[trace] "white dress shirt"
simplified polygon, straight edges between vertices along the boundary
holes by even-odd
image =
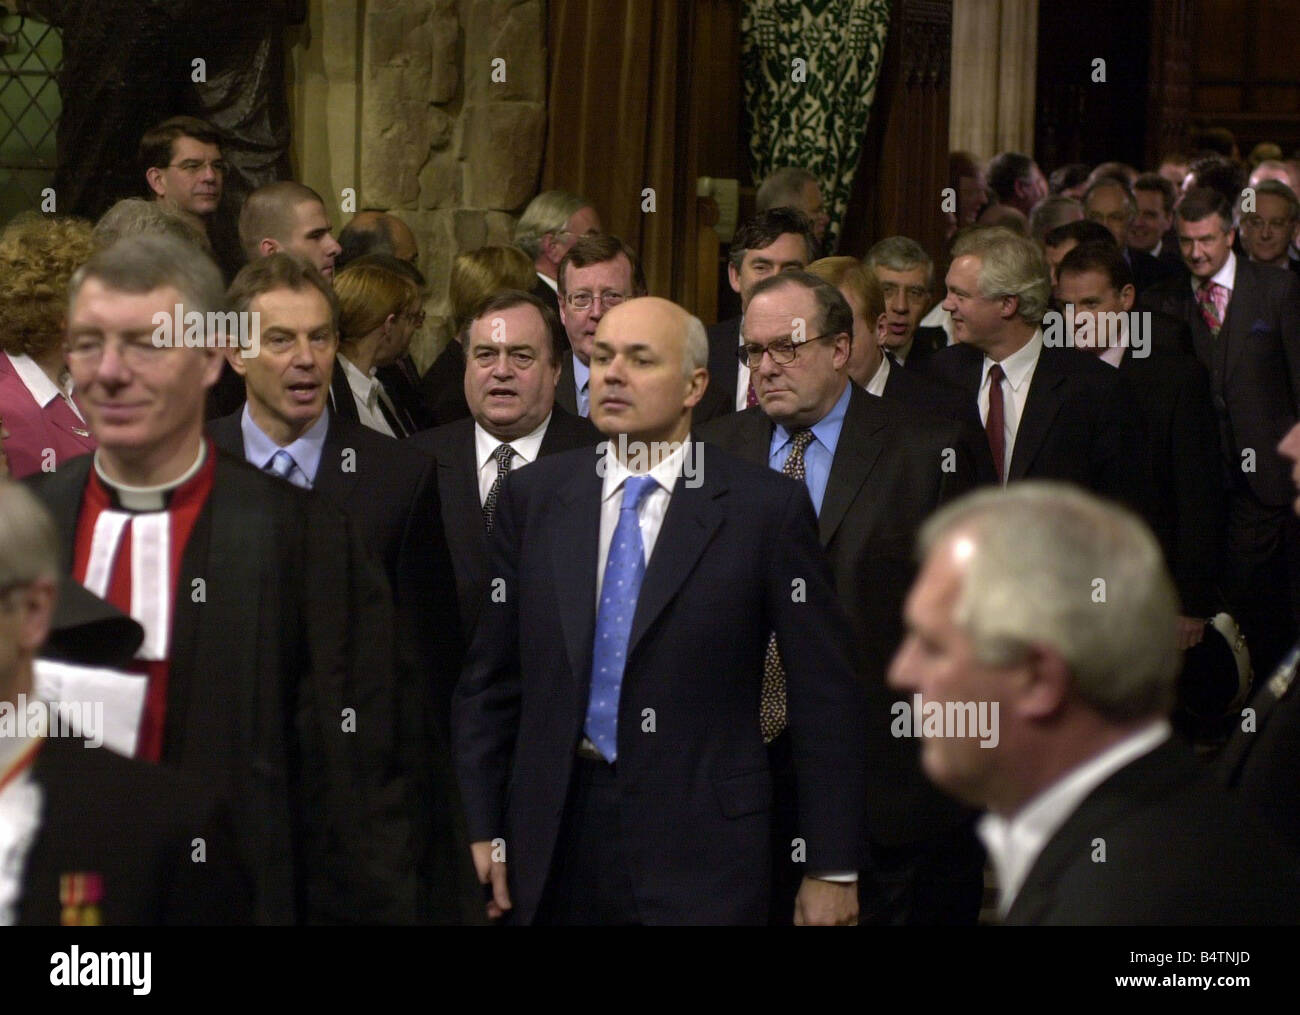
[[[882,355],[879,367],[866,386],[866,390],[871,394],[878,396],[883,396],[890,371],[890,360],[888,355]]]
[[[536,460],[552,414],[548,414],[542,424],[526,436],[507,442],[503,442],[494,437],[476,422],[475,432],[476,465],[480,505],[484,504],[498,474],[498,467],[493,455],[502,443],[507,443],[514,451],[510,465],[511,472]]]
[[[558,298],[558,284],[557,280],[540,272],[536,272],[537,277],[549,286],[552,291],[556,292]]]
[[[1169,721],[1162,719],[1143,727],[1077,767],[1041,792],[1009,818],[987,812],[978,822],[977,830],[986,847],[996,873],[999,889],[998,915],[1006,915],[1042,850],[1089,794],[1112,775],[1133,761],[1160,746],[1172,733]]]
[[[1027,343],[1019,350],[1003,359],[1001,363],[1004,375],[1001,384],[1003,398],[1005,447],[1004,458],[1004,483],[1012,461],[1016,436],[1040,353],[1043,347],[1043,335],[1039,328]],[[995,362],[986,355],[983,362],[978,401],[981,423],[986,425],[989,411],[990,371]]]
[[[738,361],[737,386],[735,394],[737,411],[744,411],[748,406],[748,393],[751,377],[751,372],[746,362]],[[737,349],[744,344],[743,331],[743,314],[738,328],[739,339]]]
[[[391,437],[397,437],[379,406],[381,397],[387,402],[387,396],[382,384],[374,374],[373,368],[369,376],[363,373],[342,354],[338,354],[335,359],[342,367],[357,406],[359,422],[376,431]]]
[[[643,497],[638,510],[644,557],[648,564],[669,505],[671,495],[684,465],[686,443],[684,443],[650,468],[649,473],[658,485]],[[596,603],[599,603],[610,546],[617,524],[622,502],[623,485],[632,472],[618,460],[611,442],[602,461],[604,473],[601,500],[596,591]]]
[[[1220,270],[1212,277],[1212,281],[1226,288],[1229,294],[1229,303],[1235,284],[1235,277],[1237,262],[1233,251],[1229,250],[1228,256]],[[1194,294],[1201,288],[1202,281],[1192,274],[1190,278],[1190,284]]]
[[[42,820],[43,810],[43,796],[39,784],[32,778],[29,760],[37,737],[27,735],[37,731],[30,728],[28,714],[16,715],[16,736],[0,737],[0,779],[20,764],[27,766],[0,790],[0,927],[15,924],[26,861]],[[38,724],[44,722],[45,712],[31,713],[31,721]]]
[[[9,357],[15,372],[22,381],[40,408],[46,408],[55,398],[62,398],[75,415],[84,422],[84,417],[71,397],[73,390],[73,385],[70,375],[64,374],[65,385],[61,388],[52,382],[43,369],[30,356],[11,353]]]

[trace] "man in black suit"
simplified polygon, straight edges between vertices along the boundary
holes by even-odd
[[[1208,370],[1219,427],[1221,460],[1228,479],[1225,592],[1244,631],[1257,674],[1271,672],[1300,632],[1300,522],[1290,510],[1292,490],[1286,462],[1276,446],[1296,420],[1300,390],[1300,282],[1293,273],[1255,264],[1235,255],[1231,205],[1214,190],[1203,188],[1189,192],[1175,213],[1176,226],[1192,280],[1172,280],[1147,291],[1143,306],[1176,316],[1190,328],[1195,355]]]
[[[920,320],[934,303],[931,294],[933,261],[920,245],[907,237],[893,236],[877,242],[862,261],[873,272],[881,287],[887,316],[882,345],[892,360],[901,366],[923,362],[934,350],[947,346],[947,336],[942,327],[919,328]]]
[[[433,456],[443,520],[451,551],[461,615],[466,631],[472,632],[490,587],[488,545],[492,514],[506,475],[546,455],[586,446],[594,447],[601,435],[590,422],[569,413],[554,403],[563,350],[555,340],[554,315],[538,297],[517,291],[507,291],[489,299],[467,325],[456,343],[467,358],[465,392],[472,416],[415,436],[410,443]]]
[[[261,923],[410,920],[413,910],[414,884],[400,778],[395,779],[391,607],[385,581],[353,538],[345,518],[328,503],[220,453],[203,438],[203,393],[216,379],[227,337],[202,325],[227,306],[220,273],[202,253],[166,236],[126,238],[92,258],[71,281],[67,360],[99,450],[32,483],[52,513],[70,575],[139,621],[147,633],[134,667],[147,682],[136,755],[194,775],[224,795],[231,806],[238,849],[248,858],[255,882],[255,919]],[[185,345],[193,327],[205,346]]]
[[[1137,253],[1143,253],[1164,262],[1181,273],[1186,271],[1173,228],[1173,215],[1177,194],[1173,183],[1156,173],[1146,173],[1139,176],[1133,184],[1133,196],[1137,212],[1129,223],[1127,238],[1130,261]]]
[[[1129,234],[1130,228],[1137,215],[1137,202],[1134,194],[1121,179],[1111,176],[1104,176],[1096,179],[1089,187],[1084,197],[1085,213],[1088,220],[1101,224],[1111,233],[1130,266],[1136,291],[1139,295],[1152,285],[1165,278],[1184,277],[1186,273],[1182,265],[1135,250],[1130,246]]]
[[[738,358],[742,320],[751,291],[758,282],[776,272],[803,269],[814,259],[816,244],[810,221],[797,209],[777,206],[759,214],[738,228],[729,251],[728,276],[731,288],[741,297],[741,314],[708,327],[709,357],[709,387],[695,414],[696,423],[704,422],[757,403],[750,383],[749,370]]]
[[[1224,512],[1224,490],[1208,373],[1190,352],[1190,337],[1181,321],[1155,311],[1131,315],[1135,296],[1130,267],[1118,250],[1108,244],[1093,243],[1076,246],[1060,264],[1058,290],[1075,323],[1076,341],[1086,333],[1098,358],[1125,375],[1144,415],[1147,458],[1153,482],[1152,526],[1162,546],[1180,598],[1180,649],[1200,642],[1205,620],[1224,608],[1220,590]]]
[[[863,882],[864,915],[873,923],[975,923],[982,893],[982,856],[968,815],[926,784],[919,767],[916,744],[890,736],[891,698],[885,687],[885,663],[900,643],[902,601],[914,570],[909,550],[922,521],[936,506],[974,486],[974,467],[962,443],[959,424],[903,409],[893,402],[876,398],[850,380],[848,371],[854,338],[852,305],[833,286],[811,274],[789,271],[758,282],[751,293],[743,337],[760,405],[702,426],[700,437],[742,457],[788,474],[791,456],[798,462],[818,515],[820,539],[831,564],[836,590],[852,625],[855,667],[867,691],[870,711],[859,735],[868,747],[867,824],[872,877]],[[798,883],[797,865],[789,863],[788,841],[796,824],[789,733],[773,731],[767,748],[778,785],[777,815],[786,821],[774,837],[777,883],[784,896],[774,899],[774,917],[789,922],[789,907]],[[795,449],[795,435],[809,435],[805,449]]]
[[[247,921],[251,890],[217,801],[201,786],[178,774],[94,748],[96,720],[87,700],[40,701],[34,693],[34,663],[55,615],[60,553],[51,518],[26,488],[0,480],[0,654],[0,702],[15,719],[0,744],[0,925],[68,925],[91,922],[112,925],[215,924]],[[203,863],[193,860],[194,839],[203,839]]]
[[[503,580],[502,594],[485,604],[457,694],[454,724],[456,755],[480,880],[493,886],[492,915],[512,908],[520,923],[760,924],[767,919],[772,783],[759,728],[764,651],[774,630],[789,692],[786,706],[801,808],[797,840],[789,847],[804,857],[806,873],[796,901],[796,923],[853,923],[856,919],[864,789],[861,695],[850,664],[847,626],[816,539],[816,523],[805,486],[690,439],[691,412],[706,386],[707,343],[702,324],[671,303],[653,297],[630,301],[604,316],[593,352],[593,416],[608,439],[602,448],[551,455],[508,477],[495,513],[491,572]]]
[[[979,491],[945,508],[928,522],[920,540],[925,562],[905,606],[908,635],[890,670],[890,685],[913,695],[912,730],[924,733],[922,760],[927,775],[949,793],[988,812],[978,824],[997,876],[1001,919],[1014,925],[1224,925],[1293,922],[1300,900],[1297,862],[1246,809],[1216,786],[1186,746],[1172,737],[1168,718],[1179,661],[1175,633],[1176,597],[1154,536],[1133,514],[1062,483],[1025,483],[1003,490]]]
[[[561,359],[555,402],[567,413],[585,418],[590,417],[590,359],[596,330],[602,317],[621,301],[647,294],[646,282],[638,256],[620,239],[610,233],[582,237],[572,244],[560,262],[557,274],[560,318],[570,349]]]
[[[1237,211],[1243,248],[1252,262],[1287,269],[1294,267],[1290,253],[1300,225],[1300,200],[1288,185],[1278,180],[1267,179],[1259,181],[1252,189],[1243,191],[1237,203]]]
[[[420,898],[430,920],[449,919],[454,893],[447,891],[458,871],[462,886],[473,883],[464,852],[463,829],[455,831],[458,808],[447,752],[450,700],[464,648],[432,462],[427,453],[329,413],[326,397],[338,343],[334,291],[310,265],[283,253],[250,262],[236,277],[227,296],[236,313],[258,314],[261,344],[254,357],[228,349],[228,363],[246,382],[247,400],[240,412],[209,423],[208,433],[219,448],[297,486],[312,489],[340,508],[348,517],[373,561],[384,570],[393,593],[397,624],[399,750],[413,800],[414,823],[425,879]]]
[[[573,244],[581,238],[602,233],[601,219],[593,206],[582,197],[565,191],[553,190],[540,193],[526,207],[515,228],[514,243],[534,261],[537,280],[532,292],[559,316],[560,310],[558,284],[559,265]]]
[[[1141,512],[1149,512],[1150,488],[1144,457],[1132,451],[1143,446],[1142,419],[1133,395],[1119,375],[1087,352],[1066,346],[1059,327],[1048,342],[1042,328],[1049,292],[1047,266],[1034,243],[998,227],[974,232],[958,240],[946,281],[948,293],[943,305],[952,316],[956,344],[935,353],[928,362],[929,372],[960,387],[977,406],[996,470],[1004,483],[1030,478],[1064,479],[1132,506]]]

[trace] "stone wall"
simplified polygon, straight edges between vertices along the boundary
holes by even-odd
[[[412,226],[420,246],[420,267],[430,282],[429,321],[411,350],[422,367],[432,360],[444,338],[448,274],[456,254],[490,243],[509,243],[517,215],[538,190],[544,145],[546,77],[546,8],[542,0],[360,0],[349,6],[356,23],[355,75],[327,59],[322,72],[339,82],[338,98],[356,110],[352,153],[347,151],[346,137],[330,136],[328,149],[339,158],[316,168],[329,179],[316,184],[305,166],[298,173],[310,185],[330,187],[336,196],[347,174],[340,166],[353,162],[358,208],[375,207],[391,211]],[[303,108],[295,120],[296,131],[321,132],[327,120],[339,135],[338,120],[347,118],[325,88],[324,108]],[[314,2],[310,11],[325,33],[343,31],[337,2]],[[328,45],[328,40],[307,38],[297,45]],[[350,216],[339,213],[339,229]]]

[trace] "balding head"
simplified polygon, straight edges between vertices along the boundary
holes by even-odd
[[[670,301],[655,297],[641,297],[619,304],[601,319],[594,339],[590,378],[592,422],[606,435],[627,435],[628,439],[648,443],[684,441],[689,433],[692,410],[706,390],[708,350],[707,336],[700,321]]]
[[[418,260],[418,247],[413,233],[407,224],[395,216],[376,210],[364,210],[355,215],[339,235],[338,240],[342,247],[342,253],[337,257],[336,269],[340,271],[349,263],[357,258],[371,254],[385,254],[414,265]]]
[[[259,188],[249,195],[240,213],[239,226],[240,242],[249,261],[280,251],[291,253],[307,260],[326,277],[332,279],[336,260],[341,248],[331,233],[332,228],[323,201],[313,189],[293,181],[279,181]]]

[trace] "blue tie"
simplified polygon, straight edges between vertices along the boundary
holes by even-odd
[[[265,468],[266,471],[299,487],[308,488],[308,484],[304,483],[305,477],[297,467],[296,463],[290,454],[282,449],[277,450]]]
[[[632,476],[625,480],[618,521],[609,548],[596,621],[590,694],[584,730],[603,757],[612,763],[616,760],[618,707],[627,649],[645,564],[638,514],[640,504],[657,483],[651,476]]]

